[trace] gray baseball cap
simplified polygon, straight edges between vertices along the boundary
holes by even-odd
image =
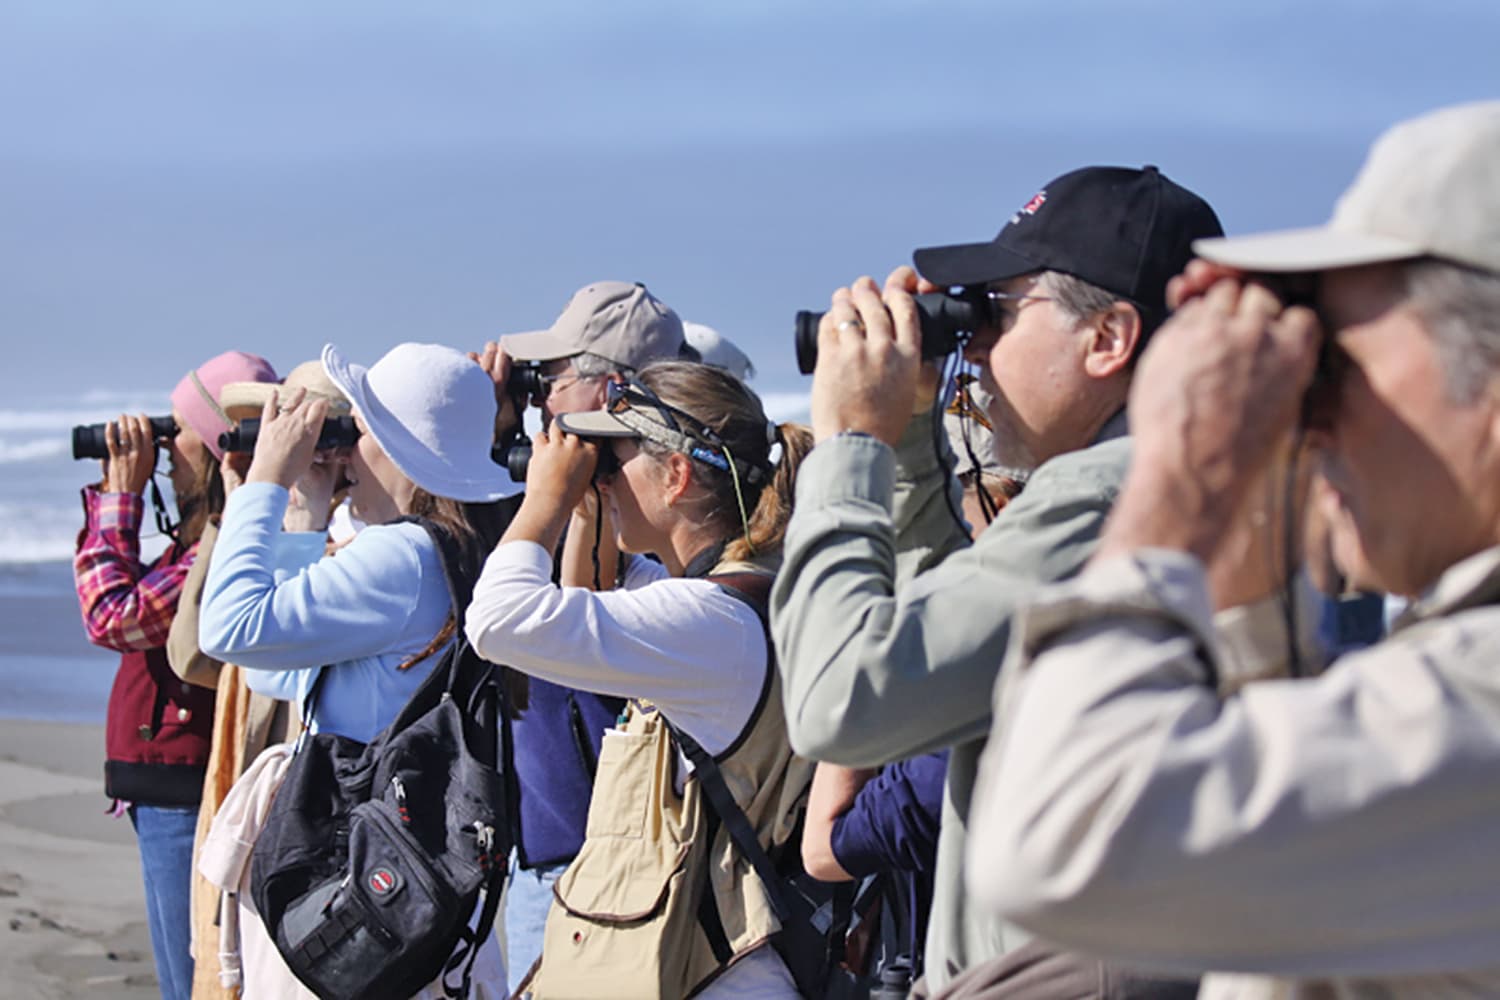
[[[548,330],[511,334],[501,338],[501,348],[516,361],[548,361],[590,353],[630,369],[640,369],[652,361],[678,358],[684,342],[683,324],[676,313],[655,297],[639,282],[599,281],[578,290]]]

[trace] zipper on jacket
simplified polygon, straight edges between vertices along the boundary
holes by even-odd
[[[581,762],[591,781],[596,777],[597,761],[584,717],[574,695],[570,693],[567,697],[569,710],[570,725],[576,748]]]

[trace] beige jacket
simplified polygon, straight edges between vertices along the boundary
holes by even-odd
[[[1206,979],[1202,996],[1212,998],[1472,997],[1500,995],[1500,668],[1500,549],[1488,550],[1453,567],[1405,615],[1391,639],[1338,661],[1317,678],[1253,683],[1229,695],[1241,657],[1214,626],[1201,565],[1180,553],[1144,551],[1093,567],[1077,580],[1050,589],[1020,617],[1009,653],[997,716],[1006,722],[983,759],[972,814],[967,883],[975,899],[1049,939],[1099,954],[1187,972],[1235,971]],[[1285,634],[1279,627],[1251,628],[1267,663]]]

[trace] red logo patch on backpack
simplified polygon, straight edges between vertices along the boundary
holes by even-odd
[[[395,890],[400,882],[394,872],[385,868],[378,868],[369,875],[367,882],[369,889],[378,896],[384,896]]]

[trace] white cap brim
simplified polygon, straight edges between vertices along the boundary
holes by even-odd
[[[1287,230],[1237,237],[1206,238],[1194,241],[1193,250],[1200,258],[1249,272],[1280,273],[1314,272],[1411,259],[1425,255],[1430,251],[1409,241],[1371,234],[1344,231],[1325,226]]]

